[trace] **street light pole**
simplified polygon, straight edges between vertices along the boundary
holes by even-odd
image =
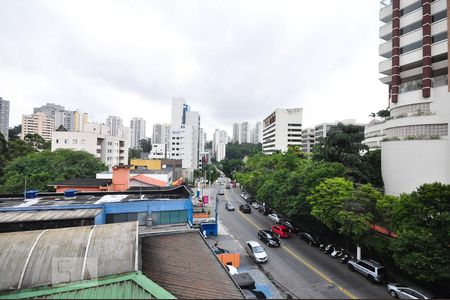
[[[215,221],[217,225],[218,223],[218,217],[219,201],[218,192],[217,192],[216,196],[216,200],[215,215]]]

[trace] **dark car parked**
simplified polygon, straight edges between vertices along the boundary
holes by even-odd
[[[297,233],[300,232],[300,228],[295,226],[296,225],[293,225],[290,221],[286,220],[280,220],[282,221],[278,224],[286,226],[288,228],[289,232],[293,233]]]
[[[273,212],[272,209],[266,206],[260,206],[258,209],[258,211],[264,215],[267,215]]]
[[[251,208],[249,204],[242,204],[239,206],[239,210],[243,212],[244,213],[251,213]]]
[[[270,247],[279,247],[280,245],[280,240],[269,230],[259,230],[257,235],[259,240],[260,240],[265,243]]]
[[[320,243],[317,237],[315,237],[310,234],[306,232],[300,232],[299,234],[300,238],[307,242],[310,245],[315,247],[319,246]]]

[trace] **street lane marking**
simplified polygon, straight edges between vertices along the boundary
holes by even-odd
[[[318,269],[294,252],[287,246],[284,245],[280,248],[283,249],[297,260],[303,264],[322,278],[328,283],[333,285],[350,298],[353,299],[359,299],[349,291],[346,289],[340,286],[332,280],[326,275],[320,271]],[[240,211],[238,211],[239,214],[246,219],[249,223],[253,225],[256,229],[260,230],[263,229],[259,226],[249,218]],[[225,193],[225,197],[228,202],[228,198]]]

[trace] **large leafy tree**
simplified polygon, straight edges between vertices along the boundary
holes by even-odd
[[[19,139],[19,134],[20,134],[22,129],[22,125],[18,124],[20,125],[18,125],[14,127],[9,129],[8,134],[9,138],[8,138],[11,142],[11,140],[15,140]]]
[[[50,150],[51,146],[51,142],[50,141],[46,141],[41,135],[34,133],[36,134],[27,134],[24,138],[25,142],[26,142],[31,145],[34,149],[41,150]]]
[[[152,146],[151,139],[149,138],[145,139],[143,139],[139,141],[139,147],[142,152],[146,152],[147,153],[151,152],[152,148]]]
[[[345,125],[339,122],[338,125],[330,130],[325,138],[321,138],[318,145],[314,146],[313,153],[313,159],[317,161],[339,162],[349,168],[349,172],[355,181],[365,183],[369,181],[363,169],[363,165],[362,161],[361,152],[369,149],[361,143],[364,138],[364,132],[362,131],[360,126],[352,125]]]
[[[325,180],[314,188],[311,194],[307,199],[311,206],[311,214],[319,220],[331,230],[337,230],[340,226],[339,214],[343,209],[345,201],[346,202],[350,199],[354,190],[353,183],[343,178],[331,178]]]
[[[96,173],[107,170],[106,166],[92,155],[84,151],[76,151],[65,149],[60,149],[53,152],[47,151],[39,152],[30,154],[24,157],[19,157],[8,164],[4,171],[3,184],[0,189],[1,193],[20,193],[24,191],[26,179],[27,189],[36,189],[42,191],[48,191],[52,189],[48,185],[71,178],[82,178],[95,177]]]
[[[226,147],[226,153],[225,157],[228,159],[242,159],[246,156],[248,156],[256,153],[261,151],[262,149],[262,144],[261,144],[244,143],[240,144],[236,142],[234,143],[228,143]]]
[[[395,260],[398,265],[412,275],[420,279],[428,281],[439,281],[450,280],[450,185],[446,185],[439,183],[421,185],[417,190],[409,195],[404,194],[392,207],[393,211],[391,218],[392,224],[399,236],[392,244],[392,249]]]

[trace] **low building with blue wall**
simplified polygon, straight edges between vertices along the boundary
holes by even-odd
[[[44,229],[79,226],[135,221],[139,221],[140,226],[155,226],[171,224],[193,224],[193,208],[191,195],[184,186],[173,188],[160,188],[140,191],[108,192],[58,193],[30,193],[25,196],[19,195],[0,195],[0,232],[5,232]]]

